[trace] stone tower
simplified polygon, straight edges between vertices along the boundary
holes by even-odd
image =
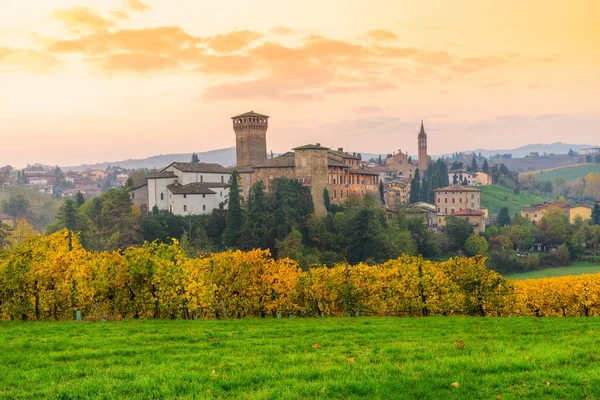
[[[267,160],[266,139],[266,132],[268,128],[268,122],[269,116],[259,114],[252,111],[236,116],[232,117],[233,126],[236,136],[236,151],[237,167],[246,166],[257,165]]]
[[[424,177],[424,173],[428,167],[427,142],[427,135],[424,129],[423,121],[421,121],[420,131],[418,135],[418,164],[419,172],[421,179]]]

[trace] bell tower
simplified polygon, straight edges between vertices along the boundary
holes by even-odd
[[[232,117],[233,126],[236,136],[236,154],[237,166],[250,166],[259,164],[267,160],[266,139],[266,132],[268,128],[268,122],[269,116],[263,115],[251,111],[240,115]]]
[[[421,178],[424,176],[424,172],[427,170],[428,166],[427,143],[427,135],[424,129],[423,121],[422,119],[421,124],[420,131],[418,135],[418,166]]]

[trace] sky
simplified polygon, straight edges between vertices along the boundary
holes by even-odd
[[[235,138],[230,117],[251,110],[270,116],[267,149],[280,153],[309,142],[354,151],[386,154],[399,149],[415,155],[421,118],[428,133],[430,155],[470,149],[509,149],[531,143],[563,142],[600,145],[600,24],[595,20],[600,13],[600,2],[596,0],[370,0],[305,0],[298,2],[255,0],[0,0],[0,164],[21,167],[30,163],[66,165],[140,158],[160,154],[196,152],[235,146]]]

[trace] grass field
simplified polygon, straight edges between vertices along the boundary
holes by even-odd
[[[591,274],[600,273],[600,264],[588,262],[577,262],[568,266],[552,268],[548,268],[532,271],[507,275],[506,278],[516,280],[542,278],[573,275]]]
[[[553,182],[556,177],[561,177],[568,181],[574,180],[580,177],[582,178],[591,173],[600,174],[600,164],[585,164],[583,165],[574,166],[570,167],[558,168],[545,172],[541,171],[537,172],[532,172],[534,175],[542,180],[547,181]]]
[[[497,214],[501,208],[505,206],[509,208],[509,214],[511,217],[520,212],[522,207],[527,206],[549,200],[551,198],[536,195],[526,191],[521,191],[518,195],[514,194],[512,190],[498,185],[478,186],[481,191],[481,207],[488,208],[490,214]]]
[[[600,398],[600,327],[596,318],[567,318],[563,319],[443,317],[427,318],[362,318],[353,318],[214,321],[142,321],[81,323],[71,322],[44,323],[26,322],[0,324],[0,398],[109,399],[176,399],[199,398],[287,399],[311,398],[428,399],[515,399]]]

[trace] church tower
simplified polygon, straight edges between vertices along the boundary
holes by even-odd
[[[237,167],[257,165],[267,160],[266,139],[266,132],[268,128],[268,122],[269,116],[259,114],[253,111],[232,117],[233,126],[236,136],[236,151]]]
[[[421,121],[420,131],[418,135],[418,165],[420,176],[423,179],[424,173],[428,167],[427,142],[427,135],[424,129],[423,121]]]

